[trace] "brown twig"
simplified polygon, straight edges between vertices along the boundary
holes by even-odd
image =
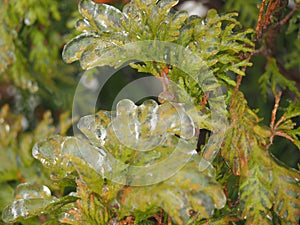
[[[242,81],[243,77],[244,76],[238,75],[236,81],[236,87],[235,85],[234,92],[236,93],[238,91]]]
[[[291,10],[293,11],[289,12],[289,14],[284,17],[286,18],[284,18],[278,23],[280,26],[284,26],[292,17],[294,14],[299,8],[299,6],[297,5]]]
[[[281,123],[286,119],[285,116],[281,116],[279,120],[275,123],[276,117],[282,93],[282,91],[281,91],[275,95],[275,102],[274,107],[272,111],[270,126],[272,134],[270,137],[270,142],[268,146],[267,145],[267,150],[273,143],[274,137],[277,136],[283,137],[292,142],[296,142],[294,141],[296,140],[286,133],[279,130],[279,131],[277,130]]]
[[[277,129],[280,124],[286,119],[285,116],[281,116],[281,117],[276,123],[274,127]]]
[[[262,26],[264,11],[265,6],[266,2],[266,0],[263,0],[260,6],[260,8],[258,18],[256,29],[256,35],[258,39],[260,39],[262,35],[263,26]]]
[[[278,109],[282,93],[282,91],[278,92],[275,96],[275,102],[274,107],[272,111],[270,126],[271,129],[274,130],[274,126],[276,118],[276,116]]]
[[[285,138],[291,141],[292,142],[293,142],[296,140],[294,139],[289,135],[283,132],[278,131],[274,133],[274,136],[280,136]]]
[[[252,56],[256,55],[260,53],[266,53],[266,50],[265,46],[262,45],[258,50],[254,50],[254,51],[250,53],[245,57],[245,55],[242,55],[241,57],[241,61],[243,58],[245,59],[249,62],[251,60]],[[261,25],[262,22],[263,10],[264,6],[263,7],[262,9],[260,9],[259,17],[257,22],[256,31],[258,37],[258,33],[262,32],[262,28],[263,29]],[[242,75],[238,75],[236,81],[236,87],[234,89],[235,94],[238,91],[242,81],[243,77]],[[242,68],[242,71],[245,72],[247,67],[246,66]],[[266,5],[265,4],[265,0],[263,0],[262,5]]]
[[[282,91],[279,91],[275,96],[275,101],[271,116],[270,127],[272,134],[270,137],[270,142],[267,146],[267,150],[273,143],[274,137],[276,136],[280,136],[285,137],[290,140],[291,140],[291,137],[288,135],[279,131],[277,131],[277,127],[278,127],[280,123],[278,122],[281,120],[283,121],[282,116],[279,121],[275,124],[277,112],[279,107],[280,100],[282,95]],[[293,139],[292,141],[294,141]]]
[[[272,15],[276,10],[277,8],[280,4],[280,0],[274,0],[276,1],[271,0],[270,1],[267,8],[264,19],[264,27],[265,29],[267,25],[268,26],[271,22],[271,19]]]
[[[241,84],[243,77],[242,75],[238,75],[236,81],[236,85],[234,89],[234,96],[236,92],[237,93]],[[255,51],[254,49],[254,51],[248,54],[242,54],[240,57],[241,60],[245,59],[245,60],[249,62],[252,56],[254,55]],[[245,72],[247,68],[245,65],[242,69],[243,72]]]
[[[263,44],[261,47],[253,52],[252,56],[262,54],[266,56],[268,55],[266,48]]]
[[[270,1],[266,11],[266,13],[264,16],[264,9],[266,5],[266,0],[262,0],[262,1],[257,22],[256,31],[256,41],[260,41],[263,33],[267,26],[271,22],[270,18],[273,12],[274,12],[280,1],[276,0],[275,1],[271,0]],[[252,56],[261,53],[265,53],[263,54],[269,55],[267,50],[265,46],[263,45],[257,50],[247,55],[246,60],[249,61],[251,60]],[[234,88],[234,92],[232,98],[235,98],[241,84],[243,77],[244,76],[238,75],[236,81],[236,87]],[[246,67],[241,68],[244,72],[246,71]],[[246,56],[241,56],[244,57]]]
[[[265,13],[264,14],[264,10],[266,5],[266,0],[263,0],[261,5],[260,6],[259,14],[256,29],[256,33],[257,41],[260,41],[262,37],[262,35],[265,29],[267,29],[269,25],[270,25],[272,21],[271,19],[273,15],[276,10],[281,4],[281,0],[270,0]]]

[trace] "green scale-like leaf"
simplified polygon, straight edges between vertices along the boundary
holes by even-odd
[[[274,58],[269,58],[267,64],[265,73],[259,78],[260,87],[263,94],[266,96],[267,92],[269,88],[271,89],[273,94],[276,94],[276,90],[279,86],[280,87],[284,89],[289,89],[289,90],[294,92],[295,93],[299,96],[300,94],[296,86],[294,81],[288,79],[284,76],[281,73],[277,65],[276,59]]]
[[[288,224],[297,224],[300,217],[300,187],[299,183],[300,175],[298,171],[278,165],[274,160],[266,151],[255,142],[253,144],[251,157],[249,166],[249,170],[245,170],[241,180],[241,189],[242,191],[241,196],[243,213],[242,211],[242,217],[246,219],[246,224],[273,224],[272,219],[271,208],[280,217],[282,221]]]
[[[232,102],[232,108],[231,115],[235,125],[230,128],[228,134],[225,139],[225,144],[222,150],[222,154],[232,168],[234,173],[241,176],[240,183],[241,197],[241,208],[243,209],[241,217],[246,220],[246,224],[272,224],[273,218],[272,209],[284,221],[293,224],[299,219],[299,194],[300,187],[298,182],[300,174],[297,172],[279,165],[273,159],[266,150],[267,138],[271,137],[271,130],[258,124],[260,120],[253,111],[248,108],[246,101],[241,93],[237,93],[234,102]],[[297,114],[292,106],[289,113],[284,114],[287,120]],[[284,199],[289,199],[291,205]],[[259,139],[260,145],[258,144]]]
[[[270,210],[272,206],[272,199],[274,198],[274,194],[272,190],[271,191],[272,174],[267,172],[269,171],[261,170],[257,167],[255,168],[251,168],[252,165],[255,165],[254,161],[250,167],[249,176],[245,182],[241,184],[241,188],[242,192],[241,196],[242,202],[242,206],[243,210],[242,217],[247,220],[247,224],[253,224],[257,223],[262,224],[272,224],[272,216]]]
[[[84,134],[88,137],[92,144],[106,150],[120,161],[114,161],[114,165],[120,168],[126,169],[128,175],[127,179],[128,184],[135,185],[135,181],[130,179],[140,180],[151,183],[155,180],[168,175],[171,171],[179,169],[176,165],[180,165],[188,160],[193,152],[196,144],[194,134],[194,124],[190,116],[184,112],[184,109],[181,104],[173,103],[171,104],[167,102],[159,105],[154,101],[150,100],[145,102],[138,107],[131,101],[125,99],[118,103],[116,112],[112,113],[101,111],[94,116],[86,116],[81,119],[78,126]],[[118,182],[125,182],[120,180],[114,180]],[[175,135],[180,135],[180,139]]]
[[[231,13],[220,16],[212,9],[205,20],[198,17],[188,17],[187,12],[183,11],[174,12],[170,9],[179,2],[177,1],[151,1],[147,2],[138,0],[132,1],[123,7],[123,12],[121,12],[111,6],[99,5],[87,0],[80,2],[79,8],[84,19],[77,22],[77,29],[86,33],[70,41],[65,47],[63,52],[63,56],[66,62],[80,61],[83,68],[88,69],[97,66],[103,66],[107,65],[116,67],[120,67],[123,63],[133,60],[143,61],[147,66],[142,69],[138,67],[139,71],[148,72],[158,76],[153,65],[150,65],[151,57],[144,61],[141,49],[133,49],[129,54],[127,48],[123,49],[124,44],[133,43],[138,41],[153,40],[163,41],[177,43],[183,47],[188,49],[195,53],[200,54],[208,68],[214,70],[219,78],[228,84],[235,86],[235,81],[229,75],[233,73],[240,75],[244,75],[244,67],[253,65],[246,60],[240,61],[238,55],[242,53],[246,54],[252,51],[254,45],[248,37],[253,31],[249,30],[239,32],[235,31],[240,25],[236,19],[237,13]],[[196,92],[191,95],[198,98],[201,93],[192,81],[187,80],[184,88]],[[184,77],[183,72],[174,72],[170,74],[170,79],[177,83]],[[152,50],[152,46],[142,48],[147,53]],[[151,61],[158,61],[155,58]],[[116,50],[120,46],[120,51]],[[114,48],[113,52],[110,51]]]
[[[245,75],[245,72],[241,68],[253,65],[246,60],[241,61],[237,55],[242,52],[246,54],[253,51],[254,43],[247,37],[254,31],[250,29],[239,32],[233,31],[240,26],[239,22],[234,18],[238,15],[235,13],[230,13],[220,16],[219,16],[215,10],[210,10],[205,20],[195,17],[190,19],[182,30],[188,30],[192,27],[194,27],[192,34],[196,40],[189,43],[189,47],[194,51],[200,52],[202,56],[209,68],[214,70],[219,78],[230,85],[235,85],[235,81],[228,76],[227,72],[232,72],[239,75]],[[226,23],[225,29],[221,27]]]
[[[65,20],[61,20],[60,7],[65,4],[55,1],[51,2],[45,1],[22,1],[2,1],[0,4],[1,11],[0,20],[0,31],[1,35],[0,40],[0,66],[1,80],[6,82],[11,81],[19,88],[35,93],[39,90],[42,92],[51,89],[52,93],[60,91],[57,87],[58,81],[62,81],[65,85],[72,80],[68,78],[61,76],[63,65],[60,59],[59,55],[61,44],[64,42],[63,37],[66,33],[65,26]],[[54,27],[62,30],[62,32],[53,30]]]
[[[240,0],[236,0],[234,1],[225,1],[224,10],[227,11],[236,11],[240,12],[240,20],[243,25],[247,27],[252,27],[256,24],[257,20],[257,16],[259,11],[259,2],[255,0],[250,0],[246,1]]]
[[[248,142],[255,137],[260,138],[263,143],[265,138],[269,137],[270,133],[269,129],[262,127],[258,124],[260,120],[256,114],[252,110],[248,108],[247,103],[242,93],[238,92],[235,97],[232,103],[231,118],[235,122],[228,129],[225,135],[225,142],[223,147],[221,151],[222,155],[228,163],[232,170],[235,175],[240,175],[243,168],[247,168],[248,163],[251,152],[251,144]],[[266,134],[268,135],[262,137],[262,133]]]
[[[185,112],[182,104],[165,102],[160,105],[153,101],[147,101],[138,107],[128,100],[123,100],[118,103],[116,112],[99,111],[95,116],[87,116],[82,118],[79,123],[79,128],[89,138],[89,142],[73,137],[65,137],[56,136],[36,144],[33,150],[33,155],[52,171],[52,179],[59,180],[67,178],[74,179],[77,173],[83,181],[88,183],[93,191],[101,196],[102,191],[96,187],[103,185],[103,178],[122,184],[130,185],[129,189],[134,189],[133,195],[123,195],[120,200],[122,214],[126,215],[130,212],[134,203],[139,210],[145,211],[155,208],[162,208],[173,217],[178,224],[182,224],[189,219],[189,210],[197,211],[202,216],[206,218],[211,216],[215,208],[222,208],[225,203],[225,196],[220,185],[215,181],[212,167],[208,165],[207,170],[200,172],[199,166],[200,158],[194,151],[196,140],[194,136],[194,125],[192,120]],[[87,173],[84,164],[88,166],[97,173],[99,177],[92,173]],[[118,196],[110,196],[110,202]],[[180,135],[180,140],[175,134]],[[188,164],[182,169],[186,163]]]
[[[121,11],[120,11],[116,8],[112,6],[104,4],[95,4],[94,2],[86,0],[84,0],[79,3],[79,10],[81,14],[81,15],[85,17],[85,20],[80,20],[80,24],[85,25],[83,26],[77,26],[77,29],[83,31],[89,31],[92,26],[96,32],[97,30],[99,33],[103,32],[107,32],[118,31],[121,26],[121,22],[123,18],[123,15]]]
[[[137,1],[133,1],[125,6],[122,12],[112,6],[101,4],[96,4],[88,0],[82,0],[79,5],[79,10],[84,19],[77,21],[77,29],[85,33],[77,37],[66,45],[63,52],[63,57],[66,62],[72,62],[79,59],[83,68],[87,69],[96,65],[91,62],[101,59],[103,54],[113,46],[121,46],[125,43],[141,40],[152,40],[156,39],[169,41],[169,38],[174,36],[179,35],[179,30],[183,22],[187,17],[187,13],[181,12],[169,17],[170,9],[179,1],[160,1],[158,5],[153,2]],[[111,56],[111,61],[117,60],[115,56]],[[105,65],[109,65],[110,61],[108,60]],[[166,32],[171,28],[170,32]]]
[[[82,159],[99,174],[114,181],[126,184],[137,185],[134,180],[143,180],[152,183],[161,177],[169,176],[173,174],[185,164],[195,152],[196,140],[194,136],[194,124],[190,117],[184,111],[182,105],[175,103],[173,105],[169,103],[165,103],[159,106],[155,101],[148,101],[138,107],[132,102],[128,100],[123,100],[118,104],[116,114],[108,112],[102,111],[98,113],[96,118],[92,116],[87,116],[81,119],[79,123],[79,128],[86,134],[93,146],[86,141],[73,137],[65,137],[56,136],[36,144],[33,150],[34,157],[40,160],[44,165],[52,170],[52,178],[56,177],[59,179],[66,177],[73,178],[72,173],[77,170],[72,164],[71,155]],[[161,173],[162,168],[168,168],[165,173]],[[175,135],[181,135],[180,139]],[[152,176],[147,178],[145,175]]]
[[[35,216],[51,212],[61,208],[64,205],[76,201],[77,197],[71,195],[63,197],[64,198],[59,199],[53,196],[51,196],[51,192],[48,187],[44,186],[32,185],[33,184],[23,183],[25,184],[20,184],[17,188],[15,196],[15,200],[12,204],[8,206],[3,210],[2,217],[3,221],[11,223],[16,221],[21,218],[26,219]]]
[[[300,127],[297,127],[297,125],[293,120],[298,117],[300,116],[300,102],[298,101],[296,102],[291,102],[288,107],[284,113],[281,118],[281,122],[278,127],[277,130],[280,133],[289,135],[291,138],[292,143],[296,145],[299,150],[300,150],[300,139],[299,141],[300,135]]]
[[[50,112],[46,112],[43,118],[37,126],[31,132],[27,131],[23,132],[23,123],[24,119],[22,115],[16,115],[10,110],[7,104],[1,108],[0,115],[0,156],[1,160],[0,169],[0,182],[3,187],[1,194],[5,196],[2,201],[7,203],[8,198],[13,201],[10,188],[11,188],[25,180],[28,182],[33,182],[42,181],[51,186],[46,178],[47,171],[43,169],[39,163],[32,158],[31,150],[35,142],[41,139],[43,139],[54,133],[59,131],[59,129],[55,130]],[[61,127],[66,127],[63,129],[68,129],[69,125],[66,118],[64,121],[60,120]],[[61,115],[68,118],[68,113],[65,113]],[[0,204],[0,210],[4,209],[4,205]],[[61,130],[63,135],[64,131]]]
[[[226,199],[221,187],[215,180],[212,174],[207,171],[203,173],[197,170],[197,166],[194,162],[190,162],[174,176],[164,182],[149,186],[143,187],[129,187],[122,192],[120,196],[121,208],[122,214],[126,215],[135,212],[135,209],[144,212],[154,207],[158,207],[162,208],[170,215],[177,224],[181,225],[186,224],[190,217],[189,211],[194,210],[198,212],[201,217],[206,218],[210,217],[212,215],[215,208],[222,208],[226,201]]]
[[[232,124],[229,128],[225,138],[225,143],[221,151],[222,155],[225,159],[235,175],[240,175],[240,199],[241,203],[240,206],[242,210],[241,218],[246,220],[246,224],[273,224],[274,219],[274,215],[278,216],[283,223],[292,224],[296,224],[299,219],[300,189],[299,180],[300,176],[299,172],[279,165],[273,157],[268,152],[267,143],[272,134],[269,128],[265,127],[259,125],[260,120],[256,114],[248,108],[247,103],[242,93],[237,92],[235,98],[232,102],[231,116]],[[293,129],[294,125],[289,119],[299,115],[295,104],[291,104],[288,110],[283,116],[288,123],[285,132],[290,129]]]
[[[298,60],[300,56],[299,57],[300,47],[300,35],[299,33],[297,37],[297,38],[294,42],[294,46],[288,54],[284,56],[284,60],[285,59],[287,63],[286,62],[285,66],[287,69],[296,68],[299,70],[300,70],[299,61],[300,60]],[[294,18],[294,19],[298,19],[297,18],[296,16],[292,18]],[[296,27],[297,26],[296,23],[298,22],[295,22]],[[300,31],[298,32],[300,33]]]

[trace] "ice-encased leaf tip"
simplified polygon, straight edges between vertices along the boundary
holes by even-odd
[[[10,205],[5,208],[2,213],[2,217],[3,221],[7,223],[11,223],[16,221],[21,218],[29,218],[46,212],[46,208],[51,204],[58,200],[56,197],[51,196],[51,192],[48,187],[42,185],[42,186],[31,184],[25,183],[19,185],[16,190],[15,201]]]
[[[32,152],[33,156],[40,161],[46,167],[51,169],[52,173],[54,173],[57,179],[61,179],[65,177],[71,176],[71,173],[76,170],[76,169],[72,163],[72,157],[78,158],[86,163],[99,174],[103,176],[103,170],[109,166],[109,161],[106,157],[106,151],[97,147],[91,145],[87,140],[81,139],[74,137],[63,137],[57,135],[44,140],[39,142],[34,145]]]
[[[79,35],[70,41],[64,46],[62,54],[63,60],[68,63],[71,63],[77,60],[80,60],[84,52],[89,48],[96,43],[99,38],[99,36],[95,34],[89,33],[84,33],[80,35]]]
[[[120,10],[113,6],[105,4],[96,4],[90,0],[82,0],[79,4],[79,11],[81,14],[94,28],[93,30],[100,33],[102,32],[106,32],[117,31],[121,26],[121,21],[123,20],[124,16],[122,12]]]

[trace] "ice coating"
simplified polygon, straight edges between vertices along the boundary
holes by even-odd
[[[43,212],[43,209],[47,207],[49,204],[54,203],[58,198],[51,196],[51,192],[50,192],[49,188],[43,185],[42,186],[24,183],[17,186],[15,197],[15,201],[4,209],[2,214],[2,218],[4,222],[11,222],[16,221],[19,217],[27,218],[31,217],[35,212],[39,211]]]
[[[55,136],[42,141],[35,144],[32,151],[33,157],[41,161],[44,166],[50,168],[56,172],[55,176],[62,177],[66,177],[76,169],[72,165],[72,159],[68,155],[74,156],[79,158],[83,160],[87,163],[99,173],[103,175],[103,167],[109,167],[109,160],[106,159],[106,152],[103,150],[94,146],[90,145],[88,141],[84,140],[74,137],[69,137]]]
[[[143,185],[147,185],[159,182],[175,174],[192,156],[195,152],[196,141],[195,132],[195,125],[192,119],[187,113],[185,104],[168,101],[166,101],[159,105],[155,100],[148,100],[138,106],[132,101],[128,99],[124,99],[117,103],[116,112],[100,111],[95,114],[82,117],[78,123],[78,127],[86,136],[91,144],[106,151],[106,161],[102,165],[89,162],[97,171],[104,170],[105,177],[117,183],[136,186]]]
[[[148,100],[138,107],[130,99],[124,99],[117,104],[116,114],[114,117],[106,111],[100,112],[95,116],[86,116],[80,119],[77,127],[88,137],[90,141],[98,146],[104,145],[107,137],[107,129],[112,127],[113,133],[121,143],[129,148],[141,151],[149,151],[162,144],[169,135],[177,135],[184,139],[190,139],[194,137],[195,133],[195,126],[193,121],[185,111],[184,105],[180,103],[166,102],[160,105],[153,100]]]

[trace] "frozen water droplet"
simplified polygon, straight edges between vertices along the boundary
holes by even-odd
[[[15,199],[17,200],[20,199],[41,198],[47,198],[51,197],[51,192],[49,188],[43,185],[41,186],[25,183],[24,183],[17,186]]]
[[[106,139],[110,137],[107,136],[107,131],[106,129],[110,122],[113,114],[107,111],[99,111],[95,116],[91,115],[82,117],[79,121],[77,126],[85,135],[90,141],[94,145],[99,147],[104,146]]]
[[[83,133],[88,134],[94,130],[95,124],[95,117],[93,116],[85,116],[81,118],[78,123],[77,126]]]
[[[104,146],[106,137],[107,137],[107,133],[106,129],[105,129],[102,127],[101,127],[97,129],[96,130],[95,132],[96,138],[100,140],[100,145],[103,146]]]
[[[29,9],[25,14],[24,23],[28,26],[32,25],[36,20],[37,16],[36,17],[36,12],[33,12],[35,11]]]
[[[116,107],[117,115],[117,116],[128,115],[133,112],[135,112],[135,111],[137,107],[131,100],[127,99],[122,99],[124,100],[119,101]]]
[[[207,8],[202,2],[194,1],[185,1],[187,2],[183,2],[183,4],[181,4],[179,8],[180,10],[184,10],[188,11],[189,15],[191,16],[193,15],[203,17],[207,14],[208,9]]]
[[[193,120],[185,112],[184,105],[176,103],[171,103],[167,102],[162,104],[159,107],[156,102],[152,100],[144,102],[141,106],[137,106],[130,100],[126,99],[121,101],[117,104],[117,114],[116,118],[112,123],[113,130],[119,141],[126,146],[141,151],[148,151],[156,147],[163,142],[168,134],[179,134],[182,138],[191,139],[195,134],[195,130]]]
[[[28,120],[24,117],[22,117],[21,124],[23,130],[26,130],[29,126]]]
[[[50,167],[57,164],[57,155],[60,155],[61,153],[61,145],[64,141],[64,138],[60,136],[55,136],[53,137],[37,143],[35,144],[32,150],[32,153],[33,157],[41,161],[44,166],[46,167]]]
[[[268,213],[266,216],[268,220],[272,221],[273,219]]]
[[[29,18],[27,16],[24,21],[27,26],[31,25],[31,22]]]
[[[5,126],[5,130],[8,134],[10,131],[10,127],[7,123]]]
[[[115,134],[120,142],[127,147],[135,149],[141,151],[148,151],[153,148],[160,144],[163,139],[161,133],[157,134],[156,135],[155,128],[158,122],[158,118],[157,114],[158,106],[156,102],[152,100],[151,101],[147,101],[140,106],[136,106],[132,101],[126,99],[120,101],[117,105],[117,115],[115,120],[113,121],[112,126]]]

